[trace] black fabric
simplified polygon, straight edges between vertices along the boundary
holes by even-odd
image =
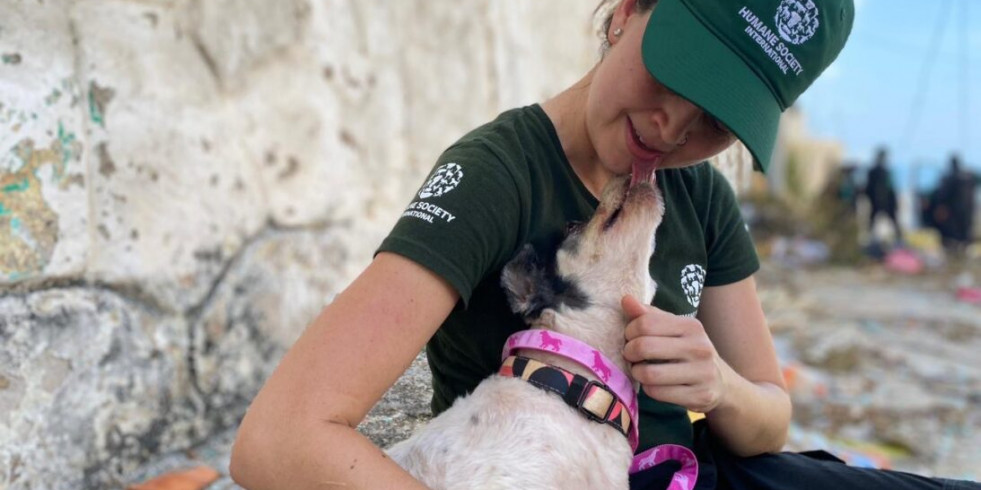
[[[647,489],[655,489],[667,488],[670,483],[674,473],[681,469],[682,465],[678,462],[669,460],[656,465],[644,471],[630,475],[630,488]]]
[[[800,453],[785,452],[746,458],[739,457],[729,452],[711,434],[702,420],[694,425],[695,439],[695,451],[699,464],[699,475],[695,490],[928,490],[981,490],[981,483],[928,477],[897,471],[852,467],[825,451],[811,451]],[[673,473],[680,467],[661,464],[630,477],[631,490],[659,490],[666,489]]]

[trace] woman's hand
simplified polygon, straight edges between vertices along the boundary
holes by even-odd
[[[675,315],[642,303],[629,294],[622,299],[621,305],[628,321],[625,333],[626,343],[623,353],[625,359],[632,364],[631,373],[647,395],[654,399],[679,405],[695,412],[708,413],[720,405],[726,396],[728,375],[731,371],[721,358],[700,321],[695,318]]]

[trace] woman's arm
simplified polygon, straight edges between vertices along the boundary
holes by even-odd
[[[448,283],[428,270],[399,255],[382,252],[359,277],[323,311],[288,352],[252,403],[240,427],[233,450],[230,468],[233,480],[249,489],[284,488],[424,488],[355,429],[365,415],[410,364],[456,303],[459,295]]]
[[[633,364],[631,371],[646,393],[654,399],[683,406],[693,411],[705,413],[711,430],[736,454],[746,456],[779,451],[785,443],[791,412],[791,405],[777,361],[771,337],[756,293],[754,281],[751,277],[729,285],[704,288],[697,319],[675,315],[641,303],[630,297],[625,297],[623,307],[628,319],[624,357]]]
[[[750,456],[765,452],[776,452],[781,450],[786,441],[791,415],[791,403],[776,355],[772,338],[756,290],[755,280],[751,277],[741,281],[723,286],[704,288],[698,316],[718,353],[725,386],[725,395],[714,409],[706,414],[709,426],[737,455]]]

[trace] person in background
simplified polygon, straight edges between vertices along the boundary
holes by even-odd
[[[962,258],[966,249],[972,242],[974,235],[973,225],[976,203],[976,190],[979,180],[979,176],[973,174],[962,167],[959,155],[954,154],[950,157],[948,171],[943,176],[932,198],[932,210],[931,221],[940,234],[944,248],[952,258]]]
[[[876,153],[874,164],[868,171],[864,191],[870,205],[869,224],[869,229],[874,244],[878,243],[874,231],[876,218],[883,213],[891,222],[894,230],[897,243],[903,243],[903,233],[897,217],[898,204],[896,192],[890,169],[889,170],[887,159],[888,154],[886,148],[879,148]]]

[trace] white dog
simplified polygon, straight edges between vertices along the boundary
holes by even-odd
[[[412,474],[433,489],[627,489],[632,453],[626,430],[590,419],[585,412],[566,403],[562,397],[518,377],[496,374],[482,381],[470,395],[456,400],[453,406],[407,440],[390,447],[386,453]],[[502,282],[514,312],[521,314],[540,337],[542,350],[518,349],[516,354],[534,361],[509,359],[504,365],[509,374],[514,364],[541,362],[593,380],[606,375],[602,361],[591,366],[547,351],[559,350],[552,332],[577,339],[595,349],[622,373],[630,373],[622,355],[625,321],[619,301],[626,293],[649,303],[656,288],[648,273],[648,263],[654,248],[654,233],[664,213],[662,196],[649,178],[622,178],[614,179],[604,190],[600,205],[590,221],[572,227],[554,257],[545,257],[545,264],[528,245],[503,269]],[[632,395],[636,393],[636,384],[626,380]],[[635,429],[636,419],[627,422]]]

